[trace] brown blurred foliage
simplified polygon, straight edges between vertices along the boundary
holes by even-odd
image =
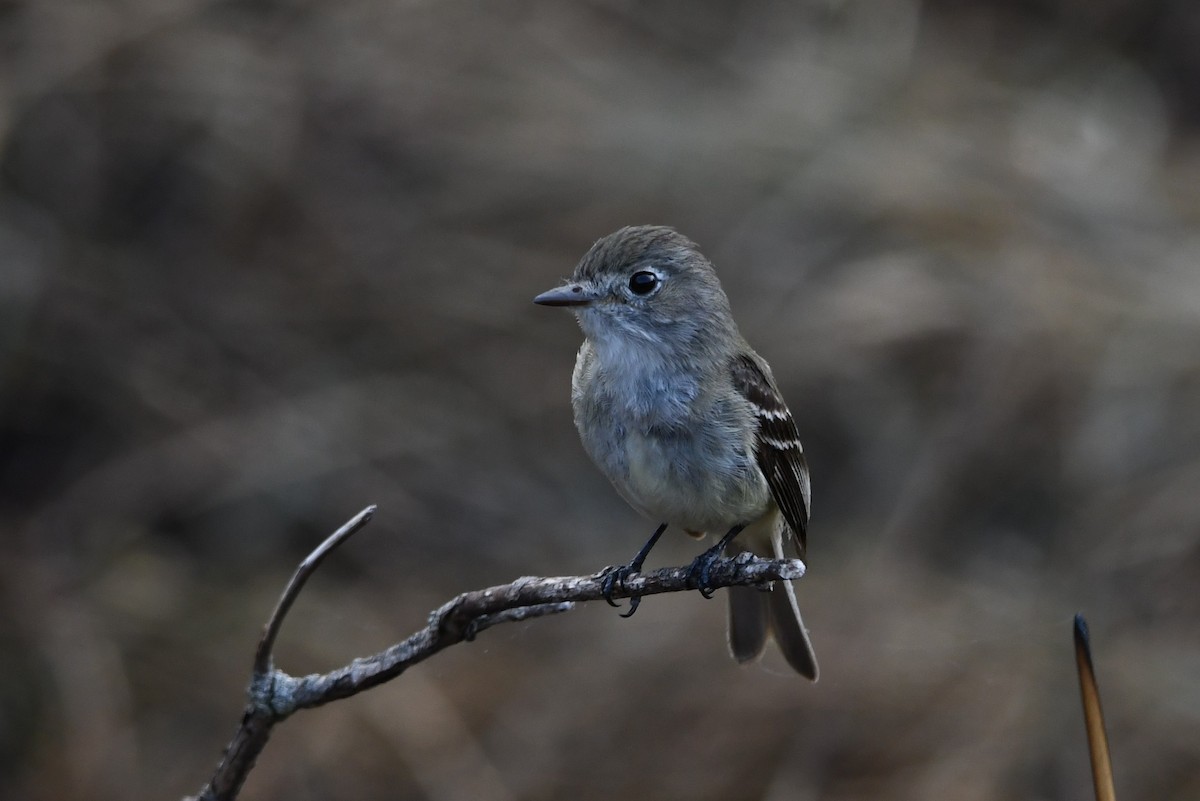
[[[771,362],[802,428],[815,481],[809,571],[800,592],[823,667],[819,685],[797,681],[775,657],[741,670],[725,656],[723,605],[693,595],[649,599],[631,621],[602,606],[490,632],[368,695],[298,716],[280,728],[245,790],[247,799],[434,799],[1089,799],[1091,790],[1069,638],[1073,612],[1088,613],[1122,799],[1193,799],[1200,796],[1200,213],[1200,12],[1193,3],[706,2],[473,3],[360,0],[10,0],[0,5],[0,797],[17,799],[169,799],[199,789],[238,719],[256,635],[295,561],[365,503],[381,504],[377,521],[318,573],[284,629],[278,658],[292,673],[327,669],[401,638],[451,594],[528,574],[581,574],[630,557],[649,532],[588,464],[571,427],[567,389],[578,333],[567,315],[531,306],[597,237],[625,223],[672,223],[714,258],[746,336]],[[689,560],[697,545],[677,536],[655,553],[659,563]]]

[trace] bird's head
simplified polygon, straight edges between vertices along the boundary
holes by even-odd
[[[625,227],[598,240],[585,254],[565,284],[536,296],[535,304],[569,307],[575,314],[586,336],[599,346],[608,345],[649,345],[669,350],[680,348],[694,349],[709,340],[722,341],[735,331],[727,299],[711,264],[694,243],[671,228],[659,226]]]

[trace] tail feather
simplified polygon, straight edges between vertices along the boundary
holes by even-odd
[[[769,634],[769,613],[766,594],[753,587],[736,586],[728,588],[729,610],[728,633],[730,652],[736,661],[743,663],[755,660],[762,654]]]
[[[819,670],[814,650],[800,613],[793,584],[789,581],[776,581],[768,593],[752,587],[730,587],[728,591],[729,603],[729,645],[732,656],[741,663],[755,660],[762,654],[768,637],[773,637],[790,666],[802,675],[813,681],[818,680]],[[743,550],[766,551],[762,555],[779,559],[787,558],[784,552],[784,532],[777,529],[770,535],[770,546],[766,546],[765,535],[758,539],[750,538],[744,543],[735,540],[730,547],[731,556]]]
[[[793,581],[779,581],[774,583],[770,596],[771,628],[775,639],[788,663],[802,675],[814,682],[818,680],[819,670],[814,650],[798,606]],[[777,532],[771,539],[772,549],[777,560],[785,558],[782,532]]]
[[[814,650],[799,611],[792,582],[788,581],[777,581],[767,595],[769,601],[771,631],[786,661],[799,673],[814,682],[818,680],[819,670]]]

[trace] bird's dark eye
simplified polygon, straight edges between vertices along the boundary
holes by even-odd
[[[637,295],[645,295],[650,293],[659,285],[660,281],[659,277],[652,272],[646,271],[640,271],[633,274],[630,279],[629,284],[630,291]]]

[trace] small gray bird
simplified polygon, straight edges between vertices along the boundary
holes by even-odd
[[[606,578],[608,590],[637,570],[669,524],[700,538],[709,530],[726,534],[692,564],[697,586],[708,597],[708,569],[728,545],[770,558],[804,557],[810,502],[810,480],[796,426],[766,363],[740,335],[713,266],[692,241],[666,226],[626,227],[597,241],[583,257],[568,282],[533,299],[536,304],[571,307],[585,336],[571,380],[574,418],[586,451],[631,507],[661,524],[629,565],[613,569]],[[781,581],[766,592],[746,587],[729,588],[729,647],[740,663],[758,658],[772,635],[792,668],[813,681],[819,677],[816,657],[800,614],[792,582]],[[628,615],[638,608],[634,597]]]

